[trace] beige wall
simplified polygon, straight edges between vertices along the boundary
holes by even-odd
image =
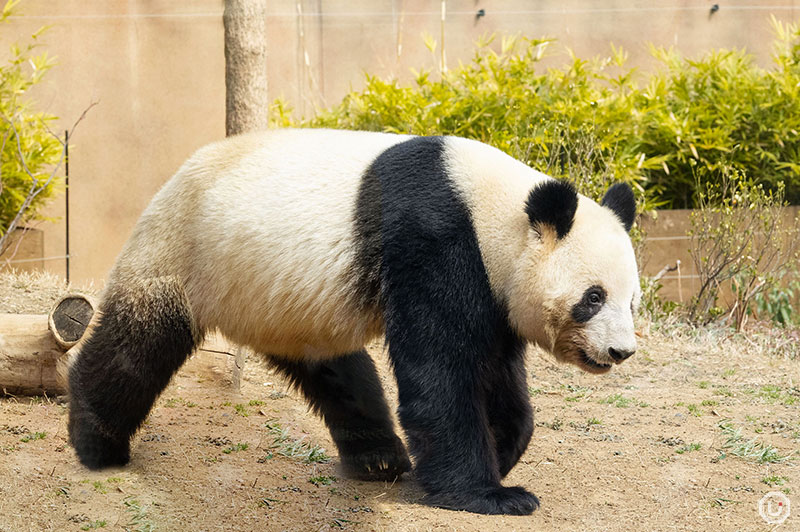
[[[0,27],[0,58],[11,42],[21,41],[43,24],[53,25],[43,39],[46,51],[60,60],[36,94],[40,106],[62,118],[62,127],[72,122],[91,101],[99,102],[76,132],[71,160],[71,278],[77,282],[103,279],[144,206],[157,189],[195,148],[224,135],[224,65],[220,0],[25,0],[19,8],[25,14]],[[607,51],[609,41],[628,49],[632,65],[649,66],[646,42],[677,46],[689,55],[714,47],[747,47],[765,64],[771,52],[770,13],[783,20],[795,20],[794,0],[745,0],[724,2],[718,13],[709,16],[712,1],[576,0],[448,0],[443,33],[448,65],[472,56],[473,42],[484,33],[519,33],[529,37],[552,36],[584,58]],[[333,104],[351,87],[360,87],[364,71],[408,79],[409,67],[437,69],[439,56],[433,57],[420,38],[425,31],[441,42],[441,2],[418,0],[269,0],[269,80],[271,97],[284,96],[306,115],[321,104]],[[64,255],[64,221],[38,224],[45,232],[45,257]],[[63,196],[54,200],[47,215],[63,217]],[[47,260],[47,269],[64,274],[64,260]],[[563,59],[563,51],[548,60],[552,65]],[[477,9],[484,9],[487,15],[476,20]]]

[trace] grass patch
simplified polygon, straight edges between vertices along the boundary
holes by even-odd
[[[746,393],[754,396],[769,404],[774,404],[779,403],[788,406],[792,406],[800,402],[800,394],[794,388],[790,391],[795,393],[786,392],[777,385],[765,385],[756,390],[747,390]]]
[[[709,399],[708,399],[701,401],[701,406],[712,406],[710,407],[716,406],[718,405],[718,401]]]
[[[198,406],[196,403],[186,400],[182,398],[171,398],[165,401],[164,406],[168,408],[174,408],[178,406],[183,406],[191,408]]]
[[[271,446],[277,453],[283,456],[300,459],[308,463],[321,463],[328,462],[331,458],[325,453],[325,449],[317,445],[312,444],[304,440],[304,438],[297,439],[293,439],[289,436],[288,429],[281,427],[277,422],[269,422],[264,425],[269,430],[273,437],[273,442]]]
[[[787,482],[789,481],[788,477],[772,475],[762,479],[761,482],[771,487],[779,486],[783,486]]]
[[[587,420],[587,426],[600,425],[602,424],[601,420],[598,419],[593,417]]]
[[[540,388],[528,387],[528,390],[529,396],[534,397],[539,395],[543,393],[543,390]]]
[[[238,415],[240,415],[244,417],[248,417],[249,413],[246,408],[247,407],[243,404],[234,404],[234,409]]]
[[[698,382],[698,387],[701,389],[706,389],[708,388],[710,384],[709,381],[702,381]]]
[[[620,394],[615,394],[610,396],[605,399],[600,401],[601,404],[609,404],[614,406],[618,408],[626,408],[630,406],[633,400],[624,397]]]
[[[568,384],[561,387],[571,395],[565,396],[565,401],[570,402],[576,402],[591,395],[594,391],[590,388]]]
[[[104,520],[97,520],[86,524],[81,527],[80,530],[85,531],[101,528],[105,528],[108,523]]]
[[[244,451],[244,450],[248,449],[249,445],[248,443],[241,443],[241,442],[224,449],[223,450],[222,452],[226,454],[230,454],[234,452]]]
[[[728,387],[724,386],[720,386],[715,389],[713,393],[716,395],[720,395],[726,397],[733,397],[733,393]]]
[[[777,449],[758,440],[758,438],[749,439],[745,439],[740,428],[734,427],[730,420],[725,420],[717,424],[726,439],[722,446],[728,453],[743,459],[755,461],[759,463],[777,463],[789,460],[792,456],[781,455]]]
[[[265,404],[264,401],[258,400],[250,400],[248,404],[248,406],[256,407],[258,406],[262,406]]]
[[[138,500],[132,497],[122,500],[129,517],[126,530],[133,530],[136,532],[154,532],[156,529],[155,525],[149,518],[147,508],[142,506]]]
[[[308,481],[316,486],[327,486],[332,484],[332,482],[336,481],[336,477],[330,476],[319,475],[319,476],[310,477]]]
[[[46,432],[35,432],[31,434],[27,434],[20,439],[21,442],[26,443],[32,441],[44,439],[46,438]]]
[[[678,454],[690,453],[688,452],[696,451],[701,449],[701,443],[692,443],[680,447],[674,451]]]
[[[651,406],[647,402],[641,401],[634,398],[627,398],[619,394],[614,394],[598,402],[601,404],[609,404],[614,406],[618,408],[627,408],[631,406],[637,406],[643,408]]]

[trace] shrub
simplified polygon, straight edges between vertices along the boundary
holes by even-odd
[[[7,63],[0,66],[0,253],[4,252],[4,246],[8,241],[6,235],[18,225],[40,216],[39,211],[46,201],[54,192],[57,185],[53,166],[58,164],[63,154],[61,141],[50,133],[48,123],[55,119],[53,115],[36,111],[28,97],[28,92],[39,82],[54,63],[45,53],[35,55],[36,42],[41,30],[32,36],[33,42],[24,46],[17,45],[11,46],[11,56]],[[17,2],[12,0],[7,2],[0,13],[0,25],[6,22]]]
[[[700,277],[700,289],[689,305],[689,318],[696,322],[705,322],[728,313],[739,331],[743,326],[754,298],[775,287],[785,272],[796,263],[798,245],[795,236],[798,231],[798,220],[787,224],[783,212],[784,201],[783,184],[779,183],[776,192],[767,190],[737,170],[722,169],[720,184],[706,182],[704,192],[698,194],[699,207],[690,216],[690,253]],[[731,281],[734,300],[729,309],[718,309],[717,300],[722,284]]]
[[[776,36],[773,69],[764,69],[755,64],[753,57],[741,50],[716,50],[694,60],[684,58],[677,51],[652,48],[652,52],[664,68],[652,75],[637,96],[636,108],[641,110],[641,141],[639,147],[650,158],[663,160],[663,167],[646,169],[648,188],[667,206],[688,208],[697,205],[697,195],[708,181],[719,184],[720,170],[731,168],[758,178],[757,182],[774,191],[782,181],[786,184],[785,197],[791,203],[800,203],[800,44],[800,32],[797,25],[783,25],[773,18],[772,23]],[[700,189],[696,188],[696,167],[706,170]]]

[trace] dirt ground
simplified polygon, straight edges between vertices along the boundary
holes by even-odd
[[[52,398],[0,398],[0,531],[87,530],[195,531],[208,530],[365,530],[410,531],[438,530],[669,531],[800,530],[800,358],[795,358],[797,337],[767,330],[744,339],[721,330],[700,331],[641,323],[640,352],[606,376],[593,376],[554,362],[549,356],[530,350],[528,363],[530,395],[536,411],[536,429],[529,448],[504,483],[524,486],[538,495],[543,506],[530,517],[482,516],[420,506],[422,492],[412,477],[393,483],[369,483],[344,479],[337,468],[338,455],[321,421],[308,411],[301,397],[253,359],[247,361],[241,392],[235,393],[218,381],[200,376],[191,360],[168,387],[133,442],[131,463],[123,468],[91,473],[79,465],[66,439],[67,406]],[[53,279],[33,282],[0,276],[0,312],[44,312],[63,289]],[[759,499],[773,491],[783,492],[794,505],[793,513],[781,526],[769,525],[758,514]],[[384,351],[378,346],[372,349],[389,396],[394,402],[396,391]]]

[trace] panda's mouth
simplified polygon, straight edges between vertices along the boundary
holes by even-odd
[[[589,357],[587,353],[583,349],[579,349],[580,359],[581,365],[584,370],[591,373],[595,373],[599,374],[609,372],[612,366],[611,364],[607,364],[599,363]]]

